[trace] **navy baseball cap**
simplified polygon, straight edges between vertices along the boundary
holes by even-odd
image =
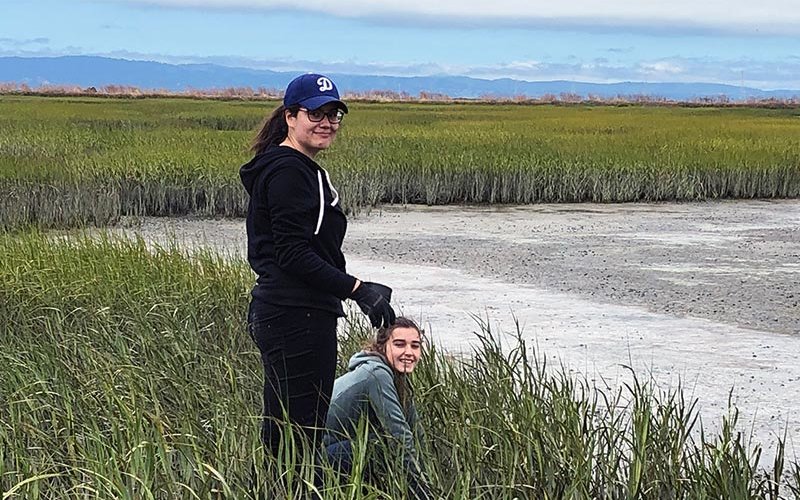
[[[295,105],[299,105],[311,110],[315,110],[326,104],[333,102],[337,103],[342,110],[346,113],[348,112],[347,106],[340,100],[338,91],[331,79],[322,75],[309,73],[297,77],[289,83],[284,94],[283,105],[287,107]]]

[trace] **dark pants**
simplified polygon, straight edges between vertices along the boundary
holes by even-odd
[[[387,460],[384,447],[386,443],[375,435],[367,444],[364,467],[361,472],[362,478],[366,483],[377,485],[385,483],[384,476],[388,474],[390,464]],[[352,473],[354,456],[353,444],[352,440],[342,440],[325,446],[326,458],[335,471],[344,476],[348,476]]]
[[[351,441],[346,440],[344,441],[340,441],[327,446],[326,451],[327,459],[336,471],[345,476],[349,476],[352,470],[353,453]]]
[[[385,477],[390,469],[391,464],[386,461],[383,448],[387,443],[375,440],[374,446],[369,446],[366,466],[362,473],[362,478],[366,484],[379,485],[387,483]],[[339,474],[348,477],[352,472],[354,455],[352,442],[348,440],[342,440],[327,446],[325,450],[328,461]],[[429,487],[422,477],[417,477],[408,472],[408,498],[415,500],[429,500],[433,498]]]
[[[284,425],[284,411],[288,417],[289,423],[301,425],[302,431],[296,438],[306,437],[317,446],[321,443],[334,380],[337,355],[336,315],[322,310],[267,305],[254,300],[250,306],[248,319],[250,335],[260,349],[264,370],[264,418],[262,428],[262,439],[267,450],[278,457]]]

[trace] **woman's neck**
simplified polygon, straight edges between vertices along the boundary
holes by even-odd
[[[287,138],[282,142],[278,145],[289,147],[307,156],[313,160],[315,156],[318,151],[308,151],[307,149],[303,148],[290,137],[288,135]]]

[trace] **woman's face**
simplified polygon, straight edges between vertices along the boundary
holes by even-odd
[[[325,114],[320,121],[314,122],[309,117],[309,110],[302,108],[293,116],[286,112],[286,120],[288,128],[288,135],[285,144],[294,148],[312,158],[320,151],[328,148],[332,144],[341,123],[331,123],[330,119],[327,114],[334,113],[338,108],[336,103],[330,103],[312,112],[312,117],[319,118],[321,112]]]
[[[421,354],[421,342],[420,333],[414,328],[399,327],[393,330],[389,339],[386,344],[386,358],[395,371],[402,373],[411,373],[414,369],[418,362]]]

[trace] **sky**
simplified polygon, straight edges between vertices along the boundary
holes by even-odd
[[[0,0],[0,56],[96,55],[173,63],[207,63],[283,71],[419,76],[426,75],[461,75],[487,79],[510,78],[532,81],[567,80],[601,83],[626,81],[723,83],[767,89],[800,89],[800,0],[336,0],[77,0]]]

